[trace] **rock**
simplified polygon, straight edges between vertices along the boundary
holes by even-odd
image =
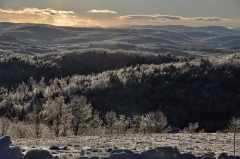
[[[128,154],[123,152],[121,153],[114,153],[108,158],[111,159],[141,159],[141,156],[138,154]]]
[[[157,153],[155,149],[150,149],[152,150],[148,150],[140,153],[141,158],[144,159],[151,159],[155,157],[159,157],[157,155]]]
[[[227,153],[222,153],[216,158],[219,159],[228,159],[228,157]]]
[[[177,148],[176,146],[175,148],[168,146],[164,147],[157,147],[154,149],[145,151],[140,154],[141,156],[141,158],[146,159],[144,158],[149,159],[174,159],[178,158],[181,154]]]
[[[232,155],[230,155],[229,154],[228,159],[236,159],[236,157]]]
[[[69,150],[71,149],[66,146],[61,149],[63,150]]]
[[[156,147],[155,149],[158,157],[166,159],[166,158],[168,159],[172,159],[176,158],[181,155],[181,154],[177,148],[176,146],[175,148],[168,146],[164,147]]]
[[[10,136],[5,136],[1,138],[0,139],[0,151],[7,151],[10,147],[10,146],[12,143],[10,139]]]
[[[60,147],[56,146],[52,146],[48,149],[53,150],[70,150],[66,147]]]
[[[114,150],[112,148],[108,148],[106,151],[106,152],[110,152]]]
[[[10,147],[8,150],[8,152],[10,155],[11,156],[15,159],[23,159],[24,155],[22,152],[21,148],[18,146],[13,146],[15,147]]]
[[[180,155],[176,158],[179,159],[197,159],[197,157],[190,153],[184,153]]]
[[[10,155],[7,151],[6,151],[0,151],[0,159],[15,159],[11,156]]]
[[[200,159],[216,159],[210,156],[204,156]]]
[[[53,156],[49,151],[45,150],[31,150],[29,151],[28,151],[24,157],[24,159],[55,159],[59,157],[53,157]]]
[[[126,149],[114,149],[116,150],[112,150],[110,154],[110,156],[114,154],[115,153],[123,153],[130,154],[134,154],[134,152],[130,150]]]
[[[53,150],[62,150],[57,146],[52,146],[48,149]]]
[[[22,151],[21,151],[20,147],[16,146],[17,147],[12,147],[10,148],[11,143],[12,143],[10,139],[10,136],[5,136],[1,138],[0,139],[0,159],[22,159],[23,157]]]
[[[206,154],[202,156],[201,159],[217,159],[211,154]]]
[[[89,159],[98,159],[100,158],[96,156],[93,156],[89,157]]]

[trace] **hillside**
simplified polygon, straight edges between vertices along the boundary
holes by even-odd
[[[3,43],[0,43],[0,50],[2,53],[9,54],[13,53],[28,54],[44,53],[56,51],[60,52],[66,50],[92,49],[101,48],[113,50],[120,49],[125,50],[153,52],[154,53],[171,53],[179,56],[187,56],[191,55],[198,56],[218,55],[229,54],[239,52],[239,49],[233,49],[233,47],[239,46],[240,31],[218,26],[193,27],[173,25],[161,26],[131,26],[115,28],[88,28],[66,27],[61,27],[48,25],[32,24],[24,24],[0,23],[1,33],[5,36],[11,37],[16,39],[15,41],[7,40],[7,44]],[[0,36],[0,42],[4,38]]]
[[[204,27],[169,26],[134,26],[118,28],[87,28],[59,27],[47,25],[0,23],[1,32],[0,41],[0,50],[1,54],[0,61],[0,114],[3,120],[7,120],[13,125],[17,123],[23,123],[35,129],[34,133],[37,137],[41,136],[38,126],[42,126],[47,130],[53,132],[55,136],[66,136],[70,134],[78,135],[101,130],[110,133],[123,133],[127,132],[140,133],[157,133],[169,131],[170,127],[176,126],[185,130],[189,127],[194,126],[194,131],[203,132],[227,131],[231,117],[240,117],[240,84],[239,80],[240,70],[239,64],[240,54],[238,42],[240,38],[240,32],[226,28],[214,26]],[[3,135],[6,129],[1,129]]]
[[[140,53],[121,51],[99,50],[87,50],[83,51],[74,51],[59,53],[52,53],[40,55],[27,55],[21,56],[17,55],[5,56],[0,59],[1,89],[0,109],[2,114],[9,118],[17,118],[22,121],[26,120],[30,114],[41,115],[43,121],[54,125],[55,117],[46,115],[53,110],[57,114],[54,109],[67,110],[72,114],[74,120],[75,105],[77,110],[88,105],[89,114],[82,122],[86,123],[97,120],[103,121],[98,126],[110,126],[105,116],[109,113],[113,113],[114,120],[129,123],[125,125],[126,130],[142,131],[146,129],[138,124],[148,119],[151,112],[163,112],[164,116],[161,120],[166,117],[168,125],[177,126],[181,128],[188,127],[189,123],[199,123],[199,128],[209,132],[213,132],[225,129],[233,116],[240,116],[240,111],[238,106],[240,103],[240,86],[239,77],[240,73],[239,62],[240,57],[239,54],[224,56],[203,58],[189,57],[179,57],[169,54]],[[152,132],[161,132],[164,127],[158,130],[148,130]],[[62,113],[60,121],[65,119]],[[70,119],[68,127],[72,127]],[[75,134],[82,133],[75,130]],[[99,115],[99,119],[95,118]]]

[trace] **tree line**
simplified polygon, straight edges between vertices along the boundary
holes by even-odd
[[[28,122],[33,126],[34,134],[38,137],[42,135],[38,126],[44,126],[55,136],[64,136],[72,134],[79,135],[88,133],[92,134],[103,131],[106,133],[125,133],[129,132],[138,133],[155,133],[166,132],[172,126],[176,126],[182,129],[189,128],[188,130],[213,132],[225,130],[230,120],[233,116],[239,117],[240,91],[240,83],[239,78],[240,74],[239,55],[233,55],[213,58],[213,57],[203,58],[199,57],[179,57],[169,54],[159,54],[128,52],[120,50],[116,51],[102,50],[87,50],[58,53],[51,53],[43,55],[21,55],[7,56],[0,59],[1,82],[0,95],[0,108],[1,116],[13,122]],[[197,126],[192,123],[197,123]]]

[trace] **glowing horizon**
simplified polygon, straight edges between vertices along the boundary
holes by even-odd
[[[23,0],[21,2],[15,2],[12,0],[2,0],[0,10],[0,22],[26,23],[46,24],[60,26],[82,26],[86,27],[93,26],[107,27],[111,26],[128,25],[177,25],[200,26],[206,26],[215,25],[229,27],[240,27],[240,7],[240,3],[235,0],[231,0],[227,2],[216,0],[201,0],[201,2],[194,0],[181,0],[177,1],[171,0],[152,0],[151,3],[144,0],[139,0],[139,2],[135,2],[132,0],[128,1],[124,0],[120,2],[112,0],[90,0],[86,1],[82,0],[52,0],[50,4],[45,0],[41,2],[30,2],[27,0]],[[212,4],[212,9],[210,9]]]

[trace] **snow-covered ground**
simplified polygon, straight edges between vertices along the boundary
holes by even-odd
[[[197,156],[200,156],[204,154],[209,153],[213,154],[217,157],[220,153],[225,152],[229,155],[233,155],[233,134],[229,133],[209,133],[187,134],[180,133],[176,134],[133,134],[105,136],[83,136],[63,137],[47,139],[12,139],[12,146],[19,146],[23,149],[25,154],[28,150],[35,149],[44,149],[50,151],[54,156],[58,156],[60,159],[67,158],[78,158],[81,156],[100,156],[98,157],[109,156],[112,149],[128,149],[138,153],[157,147],[165,146],[169,146],[173,147],[177,146],[181,153],[189,152]],[[240,155],[240,134],[236,134],[236,155]]]

